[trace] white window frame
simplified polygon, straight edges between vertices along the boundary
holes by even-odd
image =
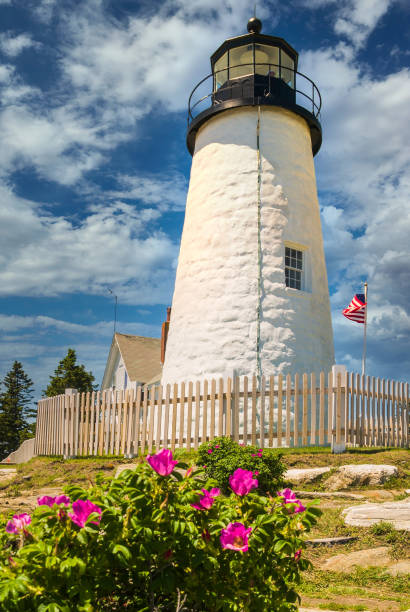
[[[298,294],[311,292],[311,277],[310,254],[309,248],[305,245],[298,243],[289,241],[285,241],[284,246],[284,273],[285,277],[284,281],[286,290]],[[300,269],[289,266],[286,265],[286,248],[292,249],[302,253],[302,268]],[[301,272],[301,278],[300,289],[286,285],[286,268],[296,270]]]

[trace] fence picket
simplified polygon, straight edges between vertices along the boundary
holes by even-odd
[[[341,403],[341,375],[340,371],[337,375],[336,388],[336,424],[335,422],[336,427],[335,438],[336,444],[341,444],[341,412],[342,408]]]
[[[291,393],[291,375],[287,373],[286,382],[286,446],[290,447],[291,443],[291,402],[292,398]]]
[[[278,381],[277,412],[277,445],[279,448],[282,447],[283,423],[282,424],[283,404],[283,375],[279,373],[278,377]]]
[[[207,440],[207,429],[208,425],[207,421],[208,411],[208,381],[206,380],[204,381],[203,398],[203,419],[202,423],[203,427],[202,439],[202,443],[205,443]]]
[[[164,421],[164,437],[163,444],[164,448],[168,448],[169,444],[169,421],[170,401],[171,389],[171,385],[168,383],[166,386],[165,410]]]
[[[134,419],[134,443],[133,445],[134,449],[133,454],[137,457],[140,449],[140,439],[141,417],[141,411],[142,391],[142,387],[138,385],[137,390],[135,405]]]
[[[222,436],[223,434],[223,420],[224,398],[224,382],[222,378],[219,379],[218,403],[218,417],[219,415],[218,422],[218,436]]]
[[[328,389],[327,400],[328,398],[327,411],[328,422],[327,433],[327,443],[330,444],[332,443],[333,429],[333,407],[334,403],[333,382],[333,377],[332,372],[328,372]]]
[[[274,394],[275,390],[274,383],[274,377],[272,374],[269,378],[269,411],[268,434],[268,443],[269,447],[272,447],[273,443],[274,416]],[[279,441],[278,444],[279,447]]]
[[[307,446],[308,442],[308,377],[306,373],[304,373],[302,379],[302,394],[303,392],[302,401],[302,446]]]
[[[124,395],[122,409],[122,417],[121,430],[120,428],[121,434],[119,444],[119,451],[123,456],[125,453],[127,438],[128,413],[129,399],[130,389],[126,389]]]
[[[181,381],[180,388],[180,395],[179,418],[179,434],[178,443],[180,448],[182,448],[184,443],[185,420],[185,383]]]
[[[262,376],[261,380],[260,393],[260,419],[259,423],[260,435],[260,448],[264,449],[265,443],[265,403],[266,381],[265,376]]]
[[[200,390],[200,382],[198,381],[196,382],[195,403],[195,412],[194,445],[194,450],[198,450],[199,440],[200,413],[200,396],[201,398]]]
[[[320,372],[320,387],[319,394],[320,392],[319,403],[319,445],[324,445],[325,441],[325,376],[324,372]]]
[[[148,436],[148,452],[152,454],[153,445],[154,433],[155,413],[156,387],[151,387],[150,392],[150,409],[149,407],[150,414]]]
[[[239,409],[240,387],[240,381],[238,376],[235,376],[234,379],[233,392],[234,390],[233,399],[232,422],[233,435],[233,439],[237,442],[239,442]]]
[[[244,375],[243,390],[243,443],[247,446],[248,436],[248,377]]]
[[[232,410],[232,379],[228,376],[227,383],[226,399],[225,422],[225,437],[231,437]]]
[[[157,453],[160,450],[161,446],[161,438],[162,416],[162,412],[163,390],[163,386],[159,384],[158,391],[158,396],[157,398],[158,402],[157,407],[157,420],[156,439],[155,444]]]
[[[125,393],[124,390],[121,390],[117,399],[116,406],[114,406],[113,415],[114,426],[113,428],[114,434],[112,442],[112,445],[114,449],[112,452],[117,456],[119,455],[121,439],[122,424],[123,418],[123,409],[125,397]]]
[[[128,412],[126,440],[126,453],[128,457],[131,457],[131,449],[133,434],[133,424],[134,420],[133,420],[135,392],[134,389],[130,389],[128,396],[128,409],[127,407]]]
[[[251,442],[252,445],[256,445],[256,431],[257,397],[257,379],[255,374],[252,379],[252,419]]]
[[[391,405],[390,398],[390,380],[383,380],[383,413],[382,411],[384,422],[384,435],[386,438],[386,443],[389,447],[392,443],[391,433],[392,434],[390,418],[390,409]]]
[[[175,449],[176,437],[176,426],[177,420],[178,398],[178,384],[174,384],[173,388],[172,409],[173,407],[172,414],[172,426],[170,446],[173,453]],[[182,398],[182,403],[184,403],[184,398]]]
[[[299,442],[299,374],[295,374],[294,379],[294,427],[293,446],[298,448]]]
[[[115,421],[113,413],[116,403],[118,399],[118,391],[108,392],[106,406],[104,423],[103,428],[103,446],[105,455],[108,455],[109,453],[114,454],[114,448],[113,444],[114,440],[114,429]],[[111,448],[111,441],[112,443],[112,451]]]
[[[395,418],[396,414],[397,392],[397,385],[395,381],[391,381],[392,392],[391,411],[390,415],[391,427],[391,432],[392,445],[395,446],[397,441],[396,419]]]
[[[188,387],[187,410],[187,427],[186,446],[188,452],[191,447],[192,423],[192,414],[193,392],[193,383],[189,381]],[[181,409],[183,404],[181,400]]]
[[[211,405],[210,426],[210,431],[209,440],[211,441],[214,439],[215,435],[215,413],[216,391],[216,380],[212,378],[211,383],[211,390],[210,401]]]
[[[381,432],[380,424],[381,404],[381,400],[380,396],[381,392],[381,382],[378,377],[375,381],[376,385],[375,408],[374,434],[374,446],[377,446],[380,438],[379,429]]]
[[[316,378],[315,373],[311,373],[310,384],[310,399],[311,413],[310,436],[310,444],[314,446],[316,445],[316,415],[317,411],[316,392]]]

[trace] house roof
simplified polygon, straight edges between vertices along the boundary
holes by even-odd
[[[115,333],[112,342],[106,366],[102,384],[102,389],[107,388],[112,377],[116,361],[116,355],[120,354],[125,366],[129,380],[133,382],[137,381],[142,384],[146,384],[154,379],[159,380],[161,376],[161,339],[137,336],[125,334]]]
[[[156,376],[161,375],[161,364],[160,360],[161,342],[160,338],[152,338],[115,333],[115,338],[125,365],[129,379],[135,381],[146,383]]]

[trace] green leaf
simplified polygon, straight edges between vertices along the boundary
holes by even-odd
[[[130,560],[132,555],[128,548],[123,545],[118,544],[113,547],[112,551],[114,555],[122,556],[126,561]]]

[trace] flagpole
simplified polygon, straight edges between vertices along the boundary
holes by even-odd
[[[363,357],[362,358],[362,376],[366,375],[365,374],[366,360],[366,346],[367,324],[367,313],[368,309],[367,304],[367,299],[368,285],[367,280],[364,284],[364,288],[365,294],[364,292],[366,306],[365,307],[364,329]]]

